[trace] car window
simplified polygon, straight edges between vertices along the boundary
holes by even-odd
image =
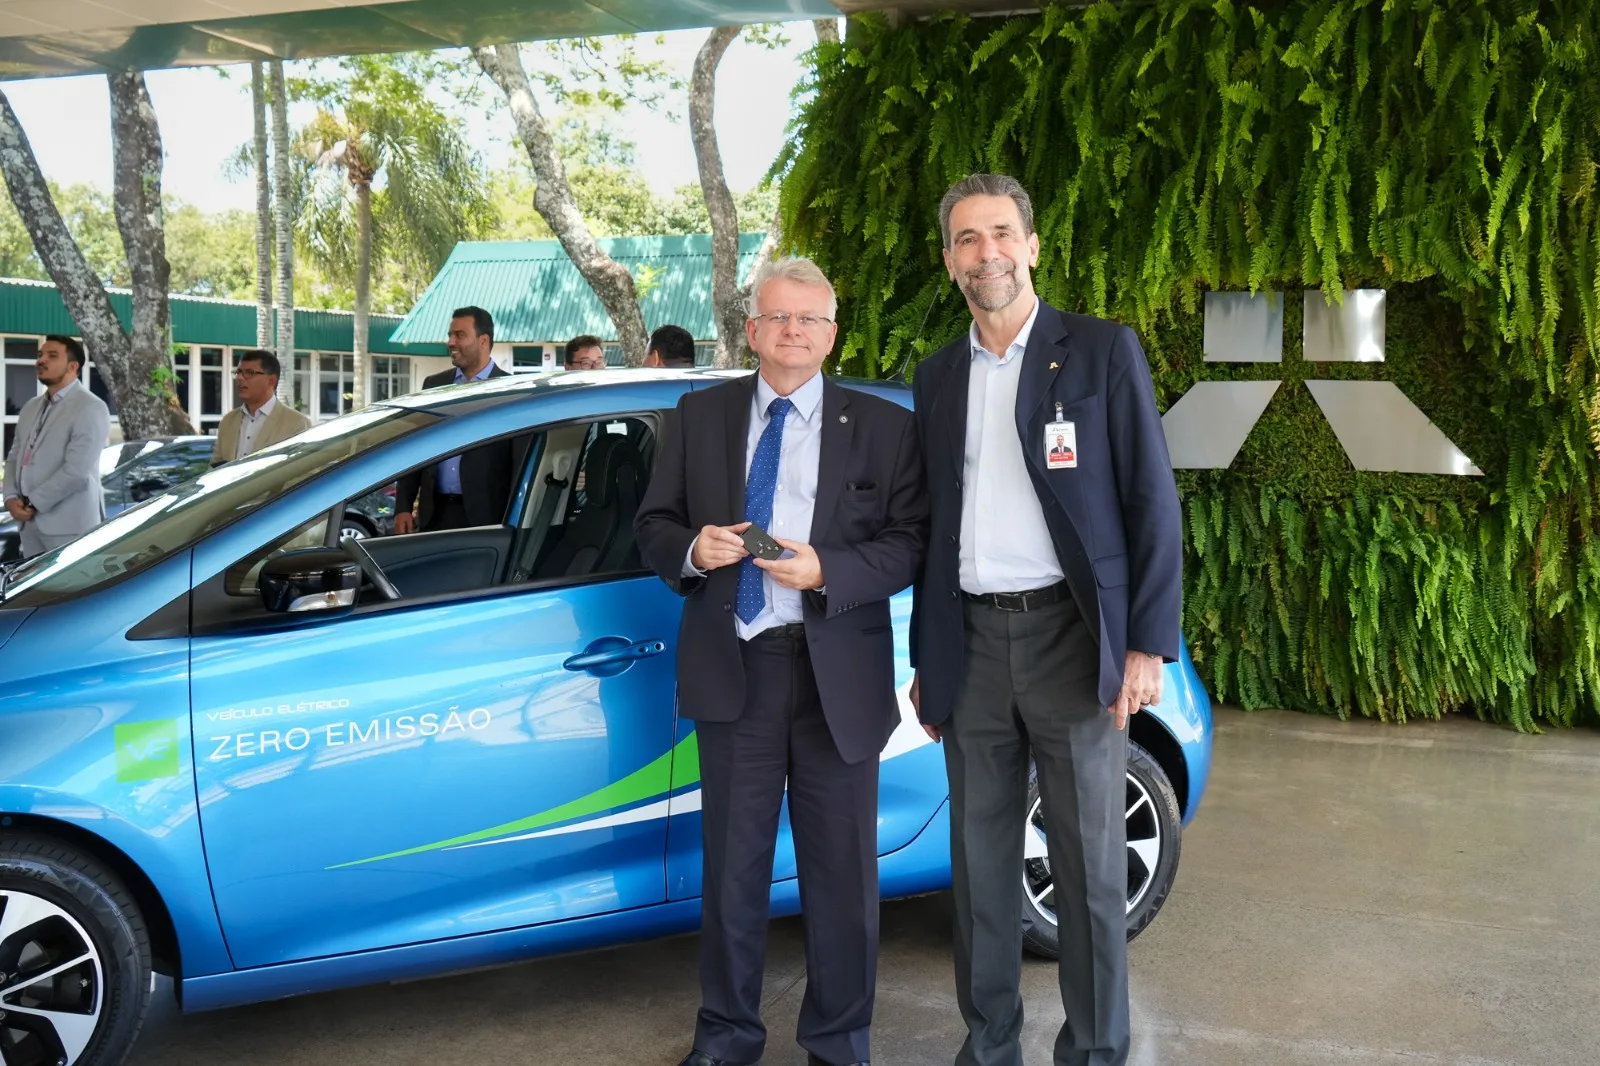
[[[516,459],[511,506],[504,522],[493,525],[392,535],[392,512],[379,536],[363,536],[359,542],[401,596],[392,601],[368,578],[356,602],[360,613],[519,587],[588,582],[642,572],[632,524],[648,477],[648,455],[653,456],[659,412],[646,415],[566,423],[479,446],[508,445]],[[266,560],[291,549],[338,544],[340,527],[328,528],[331,518],[348,528],[350,515],[364,513],[375,496],[394,504],[387,491],[411,471],[395,470],[379,486],[351,498],[298,529],[241,558],[223,574],[196,587],[193,603],[193,633],[201,635],[282,621],[261,603],[258,575]],[[518,506],[518,486],[527,486]]]
[[[407,435],[435,422],[438,416],[425,411],[374,407],[325,423],[226,466],[210,470],[112,518],[74,542],[23,563],[12,572],[5,589],[6,606],[36,606],[77,595],[108,585],[145,569],[252,512],[256,508],[374,448]]]
[[[140,501],[192,480],[209,470],[213,446],[210,440],[174,442],[125,465],[118,473],[113,491],[126,504]]]

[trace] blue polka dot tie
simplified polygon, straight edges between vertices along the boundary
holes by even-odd
[[[745,520],[770,531],[785,417],[794,407],[790,400],[781,397],[773,400],[767,410],[769,421],[758,442],[749,470],[746,489]],[[759,616],[765,605],[764,572],[755,565],[753,556],[742,560],[737,590],[736,605],[738,617],[748,625]]]

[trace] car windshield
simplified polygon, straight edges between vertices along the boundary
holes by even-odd
[[[255,508],[361,454],[436,421],[437,416],[427,412],[375,406],[319,425],[293,438],[206,473],[119,514],[73,542],[14,567],[3,586],[6,606],[37,606],[81,594],[135,574],[251,512]]]

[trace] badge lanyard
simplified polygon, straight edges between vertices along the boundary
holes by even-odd
[[[31,465],[33,454],[42,437],[48,418],[54,407],[54,399],[47,398],[44,408],[32,432],[21,463],[25,467]]]

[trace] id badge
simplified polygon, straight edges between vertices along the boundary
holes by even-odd
[[[1051,470],[1076,468],[1078,464],[1077,460],[1075,426],[1074,422],[1057,420],[1046,424],[1043,442],[1047,469]]]

